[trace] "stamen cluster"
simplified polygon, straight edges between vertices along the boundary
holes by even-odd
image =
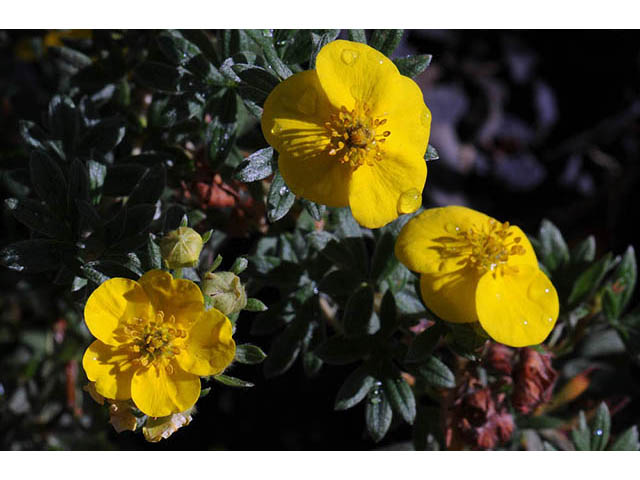
[[[498,269],[503,274],[506,269],[514,273],[518,268],[506,265],[510,255],[524,255],[527,250],[520,244],[522,237],[511,238],[514,232],[509,230],[509,222],[502,223],[490,218],[484,228],[471,227],[467,230],[460,230],[459,227],[451,226],[449,230],[456,235],[452,237],[444,237],[439,240],[445,245],[441,252],[442,258],[463,257],[457,264],[461,266],[473,268],[482,273],[489,271],[495,273]],[[444,262],[439,267],[444,268]]]
[[[156,361],[164,359],[168,359],[180,353],[179,340],[186,338],[187,334],[185,330],[179,328],[176,324],[175,315],[171,315],[166,321],[164,311],[159,311],[153,319],[149,319],[136,317],[129,320],[124,328],[124,332],[129,338],[128,344],[131,351],[137,356],[136,360],[144,367]],[[168,364],[166,366],[169,370],[172,366]]]
[[[365,104],[357,105],[350,111],[343,105],[338,113],[331,114],[330,120],[324,124],[330,138],[327,149],[330,156],[336,156],[341,163],[349,163],[352,168],[356,169],[365,163],[370,166],[374,165],[374,161],[380,161],[383,156],[381,145],[391,133],[388,129],[379,134],[377,130],[386,123],[386,119],[373,118],[370,108]]]

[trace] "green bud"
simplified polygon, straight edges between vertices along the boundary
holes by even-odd
[[[202,290],[204,294],[209,296],[212,301],[212,305],[226,315],[230,315],[243,309],[247,304],[247,298],[245,290],[238,276],[231,272],[213,272],[206,274],[202,283]]]
[[[189,227],[182,226],[165,235],[160,241],[160,248],[162,257],[168,268],[175,269],[196,266],[203,246],[203,242],[202,238],[196,231]]]

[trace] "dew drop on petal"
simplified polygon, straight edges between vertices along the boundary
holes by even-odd
[[[341,54],[341,60],[347,65],[351,65],[358,59],[359,53],[353,50],[349,49],[344,49]]]
[[[528,298],[534,302],[539,303],[543,302],[545,298],[550,292],[546,278],[539,276],[535,276],[528,288],[527,292]]]
[[[279,195],[283,196],[288,192],[288,188],[285,186],[284,186],[279,189]]]
[[[444,227],[444,228],[447,233],[454,234],[458,233],[460,231],[460,227],[452,223],[446,223]]]
[[[429,111],[426,111],[426,110],[421,114],[420,119],[421,124],[425,127],[428,127],[430,124],[431,117]]]
[[[306,115],[311,115],[316,112],[317,96],[316,92],[313,90],[307,90],[298,101],[296,105],[298,110],[302,113]]]
[[[595,433],[597,436],[601,436],[603,435],[603,431],[601,429],[597,429],[595,432]]]
[[[421,205],[422,201],[422,197],[420,192],[417,188],[412,188],[402,193],[398,199],[397,210],[399,214],[404,214],[411,213],[417,210]]]
[[[282,129],[279,123],[276,122],[272,128],[271,130],[271,134],[276,135],[278,135],[282,130]]]

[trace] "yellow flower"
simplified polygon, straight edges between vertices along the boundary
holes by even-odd
[[[540,269],[531,244],[519,227],[500,222],[482,213],[460,206],[428,209],[409,221],[400,233],[395,248],[396,257],[410,269],[421,273],[420,284],[422,296],[426,306],[443,319],[455,323],[478,322],[495,341],[516,347],[538,344],[545,339],[553,328],[559,312],[558,296],[552,283]]]
[[[401,75],[392,61],[376,50],[364,44],[337,39],[323,47],[317,56],[315,69],[295,74],[278,85],[265,101],[261,128],[266,139],[279,153],[278,162],[280,172],[291,191],[297,195],[333,207],[350,206],[354,218],[365,227],[378,228],[397,218],[399,214],[414,212],[419,207],[427,173],[424,156],[429,140],[431,114],[424,102],[421,90],[410,78]]]
[[[203,296],[197,285],[189,280],[175,279],[166,271],[152,270],[136,281],[116,277],[105,282],[92,293],[86,304],[84,313],[87,326],[96,339],[87,349],[83,358],[83,366],[89,380],[95,383],[95,390],[107,399],[118,400],[131,399],[140,411],[152,417],[161,417],[185,411],[194,405],[200,394],[200,376],[220,374],[234,358],[235,348],[230,321],[216,309],[204,310]]]

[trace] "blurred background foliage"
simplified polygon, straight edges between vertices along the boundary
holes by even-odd
[[[638,182],[640,45],[632,32],[456,31],[267,30],[263,31],[73,31],[0,31],[0,189],[4,204],[0,242],[4,267],[0,273],[0,446],[5,449],[362,449],[380,448],[638,449],[640,316],[635,309]],[[272,87],[292,73],[312,67],[316,52],[335,37],[365,41],[382,51],[421,86],[433,117],[429,170],[423,201],[424,207],[463,204],[522,227],[531,236],[540,259],[561,297],[561,317],[545,348],[511,350],[491,342],[473,327],[451,327],[425,311],[415,288],[415,277],[393,258],[393,242],[406,217],[374,232],[359,228],[346,209],[328,209],[295,198],[278,175],[276,157],[259,133],[261,106]],[[86,380],[79,361],[91,338],[82,321],[82,306],[89,293],[107,277],[136,277],[157,265],[157,239],[179,225],[184,214],[199,232],[213,231],[197,269],[185,269],[185,276],[197,281],[219,253],[227,270],[238,255],[250,261],[242,276],[250,297],[259,297],[270,309],[240,315],[235,340],[259,345],[269,354],[262,368],[235,364],[229,372],[257,385],[252,389],[215,388],[200,400],[194,422],[160,444],[148,445],[140,435],[112,431],[106,410],[93,403],[82,388]]]

